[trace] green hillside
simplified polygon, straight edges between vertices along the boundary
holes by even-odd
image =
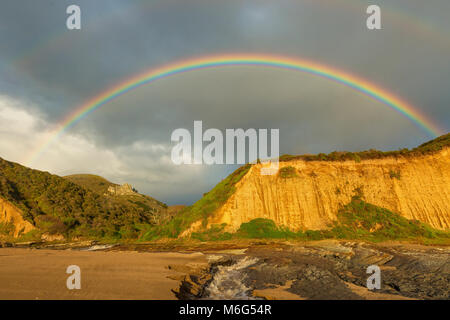
[[[147,229],[158,222],[160,215],[165,213],[166,209],[165,205],[153,199],[152,204],[142,201],[145,197],[137,194],[133,199],[117,197],[108,197],[72,182],[67,179],[46,172],[30,169],[15,163],[0,159],[0,197],[11,202],[22,210],[24,218],[38,228],[38,233],[47,232],[51,234],[62,234],[66,237],[83,237],[121,239],[138,237],[141,229]],[[94,181],[105,183],[108,181],[98,177]],[[94,183],[90,187],[97,188]]]
[[[152,240],[165,237],[176,238],[194,222],[201,220],[206,224],[207,218],[216,210],[227,201],[230,196],[235,192],[235,184],[240,181],[242,177],[246,174],[252,165],[248,164],[239,168],[219,183],[209,192],[204,194],[202,198],[191,206],[184,208],[181,212],[177,213],[173,219],[168,223],[160,226],[156,226],[144,234],[141,240]]]
[[[223,231],[223,226],[216,226],[206,231],[192,234],[192,238],[204,241],[226,240],[237,239],[276,239],[311,240],[334,239],[362,240],[375,242],[393,240],[405,240],[431,244],[450,244],[450,232],[446,232],[435,229],[428,225],[415,220],[409,220],[386,209],[363,201],[356,196],[354,199],[340,210],[337,216],[337,221],[326,230],[306,230],[295,232],[285,228],[277,226],[272,220],[268,219],[258,218],[242,224],[237,232],[232,234]]]
[[[158,224],[169,219],[172,214],[167,210],[169,206],[149,196],[138,193],[135,189],[132,194],[120,195],[109,194],[108,189],[110,186],[115,187],[119,187],[119,185],[111,182],[100,176],[89,174],[76,174],[74,175],[65,176],[64,178],[82,187],[90,190],[102,196],[106,196],[109,198],[113,197],[115,202],[139,207],[147,211],[151,212],[155,211],[155,207],[158,211],[158,215],[153,215],[152,218],[156,224]]]
[[[409,220],[384,208],[366,202],[355,196],[352,201],[341,209],[337,215],[338,219],[329,231],[323,231],[321,236],[326,237],[349,239],[357,239],[377,241],[400,239],[425,239],[432,240],[445,239],[450,240],[450,233],[448,232],[437,230],[426,224],[416,220]]]
[[[72,175],[65,176],[63,177],[72,182],[90,190],[98,194],[102,195],[106,193],[109,186],[113,186],[118,185],[111,182],[100,176],[91,174],[76,174]]]
[[[284,162],[294,160],[317,161],[338,161],[353,160],[357,162],[370,159],[379,159],[389,157],[411,157],[432,154],[441,150],[445,147],[450,147],[450,133],[449,133],[436,138],[410,150],[406,148],[394,151],[381,151],[373,149],[357,152],[339,151],[335,151],[328,154],[320,153],[316,155],[291,155],[285,154],[280,157],[280,161]]]

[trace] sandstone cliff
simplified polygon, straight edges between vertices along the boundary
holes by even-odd
[[[12,236],[18,237],[20,233],[24,234],[36,228],[31,224],[31,223],[23,219],[21,211],[15,206],[9,202],[1,198],[0,199],[0,223],[5,224],[10,224],[14,226],[14,230]]]
[[[254,165],[236,185],[236,191],[208,220],[208,225],[227,223],[226,231],[236,231],[241,224],[256,218],[272,219],[277,225],[285,226],[292,230],[307,229],[317,230],[326,228],[335,219],[339,208],[350,201],[353,195],[359,193],[365,201],[390,210],[410,219],[415,219],[429,224],[438,229],[450,229],[450,148],[446,147],[435,153],[412,157],[388,157],[379,159],[356,161],[307,161],[299,159],[280,163],[280,169],[289,168],[290,174],[286,177],[281,174],[270,176],[260,175],[261,164]],[[187,234],[201,225],[193,224]]]

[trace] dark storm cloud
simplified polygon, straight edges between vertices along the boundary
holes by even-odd
[[[51,125],[77,106],[110,86],[144,70],[184,58],[217,53],[248,52],[278,54],[314,60],[356,74],[377,84],[404,98],[446,129],[450,127],[449,105],[450,101],[450,21],[443,12],[450,12],[450,3],[446,1],[377,1],[382,9],[382,31],[368,31],[365,27],[367,1],[294,1],[242,0],[76,1],[82,11],[82,31],[68,31],[65,27],[65,8],[74,1],[18,1],[2,1],[0,13],[0,94],[27,101],[24,107],[34,109]],[[427,134],[387,107],[347,88],[329,81],[293,72],[252,68],[228,68],[195,72],[165,79],[134,91],[108,104],[79,123],[69,131],[115,153],[131,152],[128,159],[122,158],[123,166],[136,169],[110,178],[133,180],[142,192],[158,193],[163,199],[193,199],[211,186],[230,169],[209,170],[203,184],[189,193],[162,179],[174,169],[164,164],[145,165],[145,157],[155,157],[156,153],[137,154],[135,149],[125,149],[138,140],[170,146],[170,132],[179,127],[192,128],[193,120],[203,120],[206,126],[222,129],[235,127],[280,128],[281,153],[327,152],[337,149],[355,150],[368,148],[395,149],[405,146],[412,147],[429,138]],[[159,177],[138,178],[150,170],[161,172]]]

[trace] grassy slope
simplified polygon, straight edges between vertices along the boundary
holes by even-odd
[[[146,195],[140,194],[137,191],[135,194],[114,196],[114,200],[119,203],[126,205],[136,206],[141,208],[149,212],[155,212],[159,211],[162,219],[166,213],[167,205],[151,197]],[[64,178],[82,187],[90,190],[100,195],[104,196],[105,194],[108,195],[108,188],[111,186],[118,186],[118,184],[113,183],[100,176],[95,175],[91,174],[78,174],[74,175],[65,176]]]
[[[0,158],[0,196],[14,204],[22,211],[24,219],[29,221],[38,228],[38,232],[59,233],[68,237],[79,236],[99,238],[138,238],[140,229],[145,228],[154,223],[154,207],[150,208],[128,201],[120,201],[97,193],[73,183],[68,180],[46,172],[30,169],[15,163],[9,162]]]
[[[450,243],[450,232],[439,231],[426,224],[416,221],[409,220],[384,208],[379,207],[365,202],[356,197],[352,201],[341,209],[337,216],[338,220],[327,230],[313,231],[309,230],[305,231],[293,232],[288,229],[278,227],[272,220],[260,218],[242,224],[239,230],[235,234],[223,233],[223,226],[216,226],[205,232],[192,234],[193,238],[204,241],[224,240],[245,238],[249,239],[253,238],[313,240],[330,239],[342,239],[371,241],[376,242],[390,240],[413,240],[425,243]]]
[[[239,168],[213,188],[210,192],[206,193],[202,198],[191,206],[185,208],[179,213],[167,224],[163,226],[157,226],[148,231],[142,238],[142,240],[151,240],[164,237],[176,238],[194,222],[201,220],[206,224],[207,218],[216,210],[227,201],[227,200],[235,191],[235,184],[240,181],[243,176],[247,173],[251,166],[248,164]]]
[[[72,175],[68,175],[63,177],[74,183],[90,190],[98,194],[102,195],[107,192],[109,186],[113,186],[118,185],[111,182],[100,176],[91,174],[76,174]]]
[[[412,157],[435,153],[441,150],[445,147],[450,147],[450,133],[448,133],[423,144],[411,150],[405,148],[397,151],[381,151],[372,149],[365,151],[357,152],[337,151],[327,154],[322,153],[315,155],[283,155],[280,157],[280,161],[302,160],[309,161],[335,161],[354,160],[358,162],[362,160],[371,159],[379,159],[389,157]]]
[[[356,196],[352,201],[341,209],[338,214],[338,220],[333,226],[331,230],[322,232],[322,237],[328,237],[348,239],[361,239],[373,241],[379,241],[397,239],[422,239],[435,240],[439,242],[439,239],[445,239],[450,240],[450,233],[434,229],[429,225],[416,220],[409,220],[399,215],[388,210],[363,201]]]

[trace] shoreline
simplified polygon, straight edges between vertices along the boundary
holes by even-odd
[[[450,267],[445,263],[450,257],[450,247],[393,242],[373,243],[354,241],[323,240],[306,242],[251,240],[252,241],[206,243],[194,242],[123,244],[107,247],[98,243],[90,243],[90,247],[72,244],[61,244],[48,248],[0,248],[0,299],[133,299],[137,300],[196,299],[220,299],[221,291],[232,292],[226,299],[367,299],[373,300],[396,299],[442,299],[450,283]],[[373,293],[365,287],[367,265],[379,265],[382,271],[383,289]],[[67,265],[79,265],[82,273],[82,290],[67,290],[66,280],[69,275],[65,273]],[[240,267],[244,259],[254,259],[254,263]],[[85,248],[97,248],[90,252]]]

